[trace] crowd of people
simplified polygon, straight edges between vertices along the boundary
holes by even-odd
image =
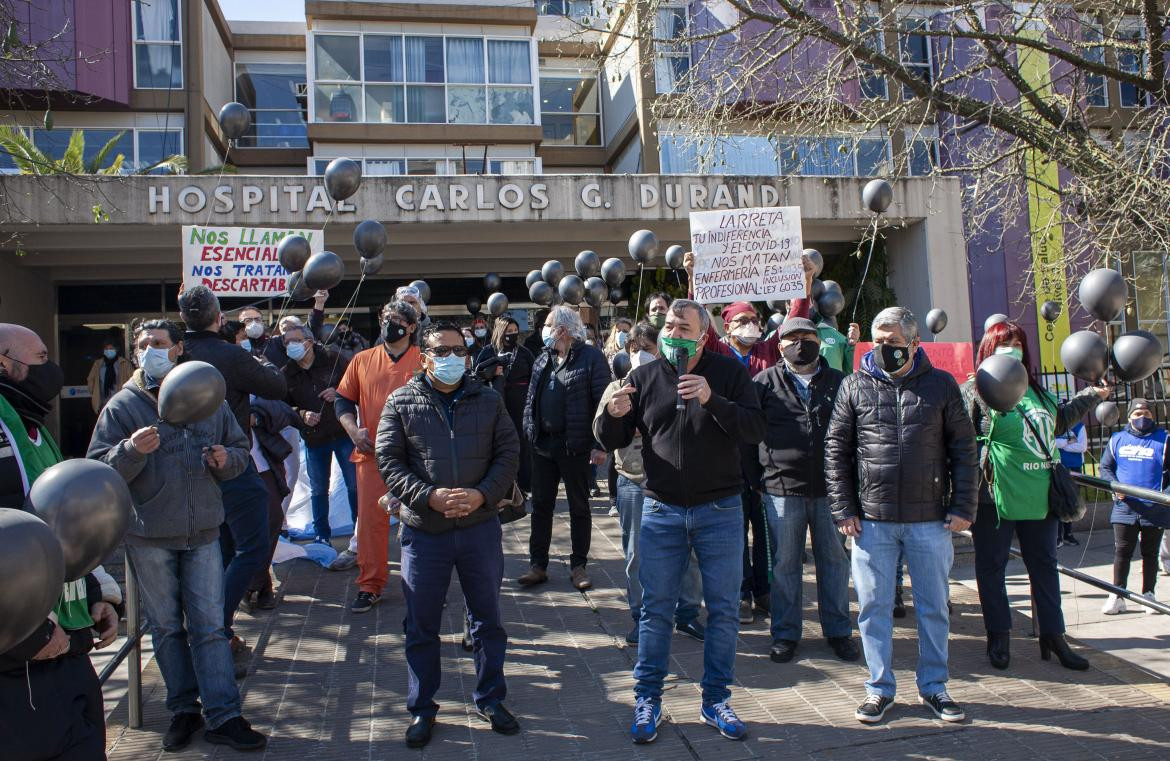
[[[919,643],[915,688],[920,700],[939,720],[962,721],[965,711],[947,692],[952,534],[971,530],[989,663],[1009,669],[1011,616],[1005,581],[1009,547],[1017,540],[1029,575],[1043,657],[1080,671],[1089,665],[1065,640],[1055,549],[1073,536],[1047,508],[1051,462],[1086,450],[1082,417],[1112,389],[1100,384],[1063,401],[1044,389],[1030,370],[1027,395],[1013,413],[994,412],[976,388],[931,365],[914,314],[900,306],[881,310],[869,326],[873,346],[853,368],[859,325],[841,333],[805,299],[795,299],[774,331],[748,301],[724,305],[717,316],[693,300],[654,292],[603,337],[570,305],[540,310],[528,339],[511,316],[460,325],[430,316],[415,287],[401,287],[380,312],[380,331],[372,345],[343,319],[324,334],[326,294],[320,293],[306,321],[287,315],[271,328],[254,306],[226,316],[212,291],[197,285],[178,297],[183,324],[155,318],[134,326],[132,365],[110,344],[89,377],[98,419],[87,455],[111,465],[128,482],[134,505],[125,551],[138,577],[172,717],[162,748],[178,751],[203,727],[205,739],[241,750],[263,749],[267,739],[244,719],[237,680],[247,672],[248,646],[232,629],[238,608],[271,609],[277,605],[270,567],[283,524],[292,466],[302,460],[310,483],[313,541],[333,544],[329,512],[330,475],[339,466],[355,534],[329,567],[339,572],[358,566],[352,614],[370,612],[386,591],[392,525],[398,520],[407,672],[408,747],[426,746],[436,727],[442,612],[453,571],[465,600],[465,645],[475,658],[475,708],[494,731],[514,735],[521,726],[505,705],[507,637],[499,606],[504,577],[501,508],[529,504],[528,569],[514,581],[523,589],[551,583],[550,550],[557,494],[563,486],[569,513],[568,584],[590,590],[591,496],[604,465],[621,534],[631,626],[625,640],[637,649],[631,740],[647,744],[656,738],[674,633],[704,641],[701,721],[734,741],[748,732],[731,705],[739,626],[770,618],[770,660],[792,662],[802,640],[802,566],[810,533],[820,631],[837,658],[869,666],[856,720],[878,723],[894,705],[893,618],[904,612],[903,566],[909,575]],[[99,758],[105,743],[100,694],[87,655],[96,626],[103,647],[116,633],[118,590],[100,571],[65,588],[58,608],[30,639],[0,656],[0,747],[17,748],[17,758]],[[0,324],[0,506],[21,508],[38,473],[62,458],[42,424],[64,381],[40,338],[20,326]],[[1166,438],[1149,403],[1138,399],[1100,458],[1103,476],[1161,491],[1170,476]],[[180,427],[158,420],[159,387],[178,363],[192,359],[213,364],[226,380],[226,402],[212,418]],[[1115,584],[1125,587],[1135,548],[1143,558],[1142,593],[1153,598],[1161,532],[1117,494]],[[1029,358],[1025,331],[1010,321],[988,329],[978,346],[977,361],[997,353]],[[848,599],[851,579],[857,598],[856,638]],[[1125,599],[1110,597],[1105,613],[1121,612]],[[50,721],[38,707],[65,705]]]

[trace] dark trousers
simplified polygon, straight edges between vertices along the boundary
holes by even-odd
[[[276,471],[271,469],[259,474],[267,490],[267,526],[268,550],[264,566],[257,571],[249,586],[249,592],[272,592],[272,581],[270,571],[272,561],[279,538],[284,519],[283,506],[283,498],[280,493]]]
[[[430,534],[404,525],[401,534],[401,582],[406,605],[405,632],[405,654],[408,670],[408,710],[413,715],[436,715],[439,706],[433,700],[441,681],[441,651],[440,630],[452,569],[457,573],[465,600],[477,680],[472,696],[478,709],[501,702],[507,693],[503,670],[508,638],[501,622],[499,595],[503,573],[502,530],[498,520],[492,518],[467,528],[459,528],[440,534]]]
[[[617,489],[618,473],[616,469],[616,457],[611,453],[608,459],[608,495],[613,503],[616,505],[617,495]]]
[[[1056,542],[1059,521],[1051,513],[1043,520],[1012,521],[999,519],[994,503],[980,501],[976,520],[972,528],[974,541],[977,584],[986,631],[1003,634],[1011,630],[1011,612],[1006,587],[1005,572],[1013,536],[1017,538],[1029,578],[1032,596],[1035,603],[1038,630],[1041,635],[1064,634],[1065,626],[1061,606],[1059,578],[1056,557]]]
[[[532,506],[530,544],[530,560],[532,565],[547,569],[553,522],[553,515],[559,482],[564,482],[570,515],[571,550],[570,563],[573,568],[586,565],[591,541],[591,514],[589,505],[590,471],[589,454],[571,455],[563,453],[551,456],[534,451],[532,461]]]
[[[1154,592],[1157,578],[1159,548],[1164,531],[1161,527],[1120,524],[1114,523],[1113,527],[1115,540],[1114,577],[1113,584],[1126,589],[1134,551],[1140,548],[1142,562],[1142,594]]]
[[[225,523],[221,525],[220,540],[225,567],[224,584],[225,632],[230,640],[233,635],[232,623],[236,611],[253,578],[264,568],[269,557],[268,518],[268,492],[253,463],[249,461],[247,469],[239,476],[221,484],[225,515]]]
[[[105,758],[105,722],[102,692],[94,668],[86,655],[68,655],[51,661],[29,661],[27,673],[22,669],[0,674],[0,756],[7,761],[95,761]]]
[[[751,600],[755,597],[768,596],[769,592],[766,525],[766,516],[762,507],[762,499],[759,491],[753,488],[745,488],[742,494],[744,543],[743,560],[743,575],[741,587],[741,599]],[[749,545],[749,527],[752,540]]]

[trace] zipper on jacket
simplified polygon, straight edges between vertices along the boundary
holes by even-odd
[[[895,384],[895,388],[897,400],[898,432],[898,455],[899,471],[901,466],[904,447],[903,436],[903,418],[902,389],[900,385]],[[900,472],[897,479],[896,504],[900,506],[902,502],[901,497],[901,492],[902,480]]]
[[[454,422],[456,410],[459,400],[452,403],[451,410],[451,417],[449,421],[446,414],[430,395],[428,391],[428,399],[433,407],[438,411],[442,420],[448,425],[449,433],[449,440],[454,482],[458,484],[459,479],[458,462],[454,429]],[[459,525],[459,519],[453,519],[457,528]]]

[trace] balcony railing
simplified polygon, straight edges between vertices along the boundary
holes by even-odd
[[[245,148],[281,149],[309,149],[305,111],[296,110],[249,109],[252,122],[248,130],[238,141],[238,146]]]

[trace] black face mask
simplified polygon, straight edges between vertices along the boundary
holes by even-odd
[[[802,339],[793,344],[782,347],[782,355],[789,365],[795,367],[805,367],[815,362],[819,356],[819,343],[812,339]]]
[[[1143,436],[1152,432],[1156,426],[1156,423],[1153,419],[1145,417],[1139,417],[1130,420],[1130,424],[1136,433]]]
[[[505,334],[503,337],[503,344],[505,348],[511,349],[516,347],[518,343],[519,335],[517,332],[512,334]]]
[[[27,365],[27,377],[21,381],[14,381],[6,374],[0,376],[0,393],[12,406],[23,420],[39,425],[43,424],[44,418],[52,409],[52,401],[60,394],[64,381],[63,369],[51,360],[39,365]]]
[[[899,371],[912,360],[913,354],[909,346],[893,346],[889,344],[881,344],[875,347],[874,359],[877,366],[888,374],[893,374]]]
[[[388,320],[382,324],[382,336],[385,344],[392,344],[398,342],[407,335],[408,329],[398,324]]]

